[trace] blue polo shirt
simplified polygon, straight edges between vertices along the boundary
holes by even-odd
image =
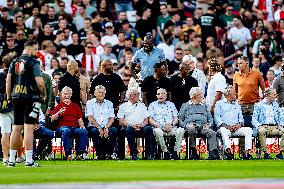
[[[146,79],[145,78],[145,77],[150,76],[154,74],[154,70],[153,66],[157,63],[163,62],[166,60],[163,52],[161,49],[154,47],[152,52],[149,54],[144,51],[144,48],[139,49],[135,54],[132,59],[132,63],[137,64],[139,64],[141,67],[141,72],[142,80]]]

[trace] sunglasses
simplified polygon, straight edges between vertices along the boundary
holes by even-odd
[[[62,7],[66,7],[65,6],[64,4],[62,4],[58,6]]]
[[[91,46],[87,46],[85,47],[91,49],[93,47]]]
[[[112,29],[112,27],[106,27],[106,29]]]
[[[6,41],[10,42],[14,41],[14,39],[6,39]]]

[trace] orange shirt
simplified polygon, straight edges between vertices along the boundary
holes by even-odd
[[[265,89],[265,84],[260,72],[259,71],[250,69],[248,73],[242,75],[240,71],[235,74],[233,80],[233,85],[238,95],[238,99],[241,105],[242,104],[249,104],[258,102],[260,98],[259,95],[259,86],[263,92]]]

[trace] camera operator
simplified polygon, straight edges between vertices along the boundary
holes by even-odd
[[[45,101],[46,95],[46,91],[45,86],[40,67],[40,62],[36,60],[38,51],[38,46],[37,42],[33,41],[29,41],[25,43],[25,47],[23,52],[21,56],[17,58],[11,63],[7,77],[6,84],[6,90],[8,103],[13,103],[14,109],[14,125],[13,130],[11,135],[10,150],[10,156],[8,164],[9,167],[15,167],[15,158],[17,150],[17,144],[21,138],[20,136],[23,129],[24,129],[24,144],[26,152],[26,161],[25,166],[30,167],[38,167],[39,165],[33,161],[33,140],[34,136],[33,134],[36,121],[39,114],[39,110],[41,106],[41,102]]]

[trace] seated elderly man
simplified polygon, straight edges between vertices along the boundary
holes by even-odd
[[[132,160],[137,160],[138,156],[137,158],[138,153],[137,146],[135,142],[135,137],[143,135],[145,138],[145,145],[146,157],[144,157],[148,160],[152,159],[152,141],[153,131],[151,126],[148,126],[148,123],[149,113],[145,104],[141,103],[139,100],[139,93],[137,88],[131,88],[127,90],[126,95],[128,99],[128,102],[126,102],[120,105],[118,111],[117,116],[119,119],[119,124],[123,126],[125,129],[125,133],[128,143],[130,149],[130,153],[132,157]]]
[[[155,135],[156,140],[161,147],[161,148],[164,153],[164,158],[165,160],[174,159],[176,160],[180,158],[178,158],[178,153],[180,152],[181,146],[182,141],[184,133],[184,129],[182,128],[177,128],[176,126],[178,122],[178,112],[173,102],[167,101],[166,102],[167,96],[167,91],[161,88],[157,90],[157,95],[156,95],[158,100],[151,103],[148,108],[150,114],[149,123],[154,127],[153,131],[154,137]],[[175,144],[174,151],[171,158],[170,155],[171,155],[165,143],[164,136],[175,136],[176,140]]]
[[[51,122],[58,120],[58,128],[56,131],[56,135],[62,137],[65,153],[67,160],[73,160],[72,151],[72,137],[76,137],[76,141],[78,141],[78,147],[76,153],[78,159],[87,159],[86,149],[88,141],[88,133],[84,126],[83,118],[82,112],[79,106],[71,101],[72,91],[70,87],[65,86],[61,92],[63,101],[55,107],[51,114]]]
[[[114,116],[115,118],[113,104],[111,101],[105,99],[106,90],[104,86],[99,85],[95,87],[94,95],[96,97],[92,99],[88,101],[87,100],[85,115],[88,118],[89,122],[87,129],[89,133],[89,136],[93,139],[94,145],[96,149],[96,154],[98,159],[109,159],[112,157],[116,159],[116,154],[113,154],[114,146],[117,134],[117,128],[111,126],[114,122]]]
[[[196,139],[197,135],[205,136],[208,138],[209,150],[209,159],[216,160],[214,159],[219,159],[219,156],[217,148],[217,144],[216,133],[210,128],[213,124],[213,120],[209,111],[209,109],[206,104],[202,103],[203,95],[203,90],[199,87],[192,87],[189,93],[191,100],[190,100],[182,105],[179,116],[179,126],[185,128],[188,133],[189,137],[189,141],[191,146],[189,159],[198,159],[195,146],[196,146]]]
[[[231,147],[231,145],[229,137],[232,136],[237,136],[235,137],[244,136],[245,138],[245,152],[243,155],[243,159],[251,159],[252,157],[249,153],[252,148],[252,129],[249,127],[243,127],[244,120],[243,117],[240,105],[239,104],[236,100],[236,93],[234,89],[233,90],[233,86],[230,85],[225,88],[225,90],[224,94],[225,98],[217,102],[215,107],[214,114],[215,122],[218,128],[218,132],[220,132],[224,146],[224,148],[226,152],[227,159],[230,160],[234,158],[232,154]]]
[[[283,159],[284,145],[284,136],[283,119],[280,115],[279,105],[275,100],[277,96],[277,94],[276,89],[270,88],[264,92],[264,94],[265,98],[261,101],[256,104],[255,105],[253,113],[252,121],[252,125],[258,130],[261,151],[265,152],[264,153],[264,159],[269,159],[271,158],[268,152],[267,153],[266,138],[268,136],[281,136],[280,151],[280,153],[276,155],[276,158],[281,159]]]

